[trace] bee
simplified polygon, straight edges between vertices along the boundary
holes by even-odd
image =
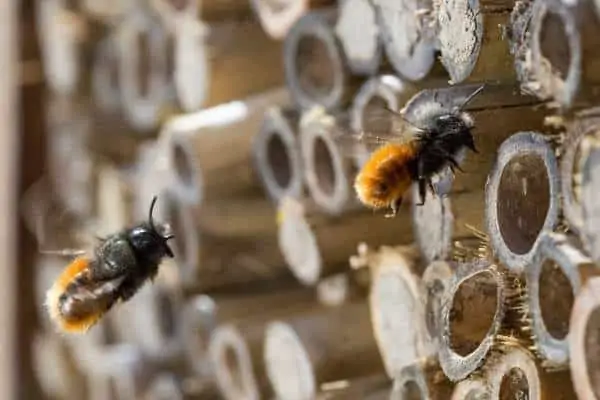
[[[354,138],[365,146],[374,145],[373,151],[364,163],[355,178],[354,189],[360,202],[374,209],[390,208],[385,217],[395,217],[403,201],[404,196],[413,183],[417,182],[420,201],[417,206],[425,205],[427,186],[435,194],[432,177],[448,167],[453,174],[457,170],[464,172],[460,166],[459,159],[467,148],[477,153],[473,135],[474,122],[471,116],[462,110],[485,86],[481,86],[470,94],[462,104],[451,108],[445,107],[434,101],[420,109],[419,116],[410,121],[402,113],[386,108],[386,114],[397,117],[392,120],[392,128],[378,136],[371,133],[361,132]]]
[[[63,270],[46,293],[45,308],[50,318],[61,331],[68,333],[85,333],[94,325],[119,301],[124,302],[130,299],[148,280],[152,281],[158,273],[159,266],[165,256],[173,259],[174,255],[167,242],[174,237],[168,224],[154,224],[153,213],[157,198],[154,196],[150,206],[148,220],[103,238],[97,238],[101,242],[94,248],[92,256],[79,255]]]

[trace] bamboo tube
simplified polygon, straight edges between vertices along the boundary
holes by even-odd
[[[90,0],[82,0],[80,3],[82,9],[88,17],[105,22],[113,21],[124,14],[128,8],[132,5],[132,0],[110,0],[106,1]]]
[[[599,323],[600,318],[598,293],[600,289],[600,278],[594,277],[585,283],[577,296],[571,313],[569,337],[569,346],[571,378],[578,398],[583,399],[596,399],[600,397],[600,389],[597,377],[600,364],[598,352],[594,343],[598,342]]]
[[[259,131],[265,111],[274,105],[287,103],[288,99],[287,89],[279,88],[244,100],[221,105],[189,115],[185,115],[172,120],[166,126],[161,134],[167,142],[169,163],[175,174],[174,190],[187,201],[198,204],[209,196],[218,198],[238,192],[259,191],[260,183],[252,167],[251,153],[254,134]]]
[[[511,33],[510,38],[512,51],[515,56],[515,67],[523,89],[543,99],[552,101],[561,108],[569,108],[576,103],[585,102],[593,98],[594,87],[598,82],[597,70],[599,60],[595,52],[598,45],[598,25],[594,11],[592,2],[582,2],[575,5],[568,5],[559,1],[538,0],[525,2],[516,7],[511,18]]]
[[[285,260],[279,249],[272,244],[276,241],[276,223],[274,213],[268,221],[261,221],[259,225],[248,226],[252,228],[261,228],[265,222],[272,226],[272,234],[259,235],[253,237],[251,228],[247,237],[222,237],[201,228],[197,223],[201,219],[194,210],[194,206],[186,203],[173,193],[166,191],[163,197],[165,214],[175,233],[175,237],[171,242],[182,283],[186,291],[198,291],[205,292],[237,286],[241,289],[247,285],[261,281],[276,281],[280,279],[292,279],[291,273],[285,268]]]
[[[33,364],[34,373],[38,381],[41,385],[46,395],[53,398],[59,398],[67,400],[71,400],[85,398],[86,388],[82,374],[73,361],[69,353],[69,350],[60,336],[52,333],[42,333],[38,332],[34,337],[32,342]]]
[[[558,219],[560,180],[556,158],[552,149],[543,135],[535,132],[518,132],[502,143],[487,182],[485,192],[486,221],[487,229],[494,252],[503,263],[514,272],[521,272],[532,260],[540,242],[540,232],[553,229]]]
[[[439,360],[441,367],[445,374],[451,381],[456,382],[465,378],[479,368],[493,347],[496,336],[500,333],[508,306],[507,302],[508,296],[506,289],[504,273],[496,267],[483,260],[475,260],[468,263],[459,263],[450,284],[444,293],[441,317],[442,333],[440,337]]]
[[[251,8],[249,2],[241,2],[234,0],[150,0],[150,5],[161,17],[166,25],[173,26],[185,18],[201,18],[208,21],[221,21],[225,19],[239,19],[250,16]]]
[[[563,150],[560,161],[561,183],[561,194],[563,202],[563,213],[568,222],[569,228],[572,231],[579,234],[583,225],[582,211],[581,206],[581,184],[582,166],[586,158],[581,156],[588,152],[590,141],[586,138],[596,135],[600,121],[598,117],[598,109],[589,109],[585,114],[581,113],[577,118],[567,123],[567,132],[563,146]]]
[[[131,189],[131,177],[127,176],[127,172],[108,163],[103,163],[98,165],[97,180],[97,212],[99,225],[97,234],[100,236],[112,234],[136,222],[133,216],[133,203],[134,195]]]
[[[424,206],[416,206],[420,201],[416,184],[412,188],[412,215],[414,234],[418,245],[427,260],[444,259],[449,253],[451,244],[453,239],[473,238],[476,230],[483,231],[486,209],[484,188],[488,179],[488,173],[494,165],[494,160],[499,146],[516,131],[538,127],[543,128],[544,113],[537,100],[531,97],[519,95],[514,85],[489,83],[463,110],[470,114],[475,123],[474,136],[479,155],[471,152],[460,155],[462,171],[453,175],[448,167],[432,178],[437,195],[432,195],[429,190]],[[459,106],[481,85],[475,84],[466,84],[445,88],[422,90],[409,100],[402,111],[409,120],[416,121],[436,106],[449,111],[454,107]]]
[[[358,83],[357,79],[351,75],[346,66],[345,58],[334,32],[333,26],[337,17],[335,10],[322,11],[312,11],[301,17],[291,28],[284,41],[283,56],[286,82],[295,103],[302,109],[309,109],[315,106],[320,106],[326,109],[335,109],[343,107],[348,103]]]
[[[458,0],[456,1],[442,1],[434,4],[434,12],[437,23],[437,39],[440,52],[440,59],[450,77],[450,83],[454,84],[467,81],[503,81],[512,82],[516,79],[513,64],[513,59],[510,53],[508,43],[503,40],[503,33],[501,27],[507,25],[514,2],[510,0],[496,1],[476,1]]]
[[[580,291],[582,286],[589,277],[600,274],[600,272],[588,257],[578,250],[565,235],[550,233],[543,236],[539,249],[539,253],[528,267],[526,272],[528,295],[528,306],[530,317],[532,321],[532,334],[536,351],[542,358],[545,367],[559,368],[566,367],[569,361],[568,342],[570,316],[575,298]]]
[[[48,173],[53,186],[56,190],[58,197],[67,210],[82,218],[92,216],[94,208],[93,198],[94,194],[93,184],[94,180],[94,157],[86,146],[90,137],[89,116],[84,108],[76,105],[76,99],[67,97],[53,96],[48,99],[47,109],[48,143]]]
[[[298,197],[302,195],[304,187],[303,166],[300,149],[299,137],[299,112],[290,108],[272,107],[266,111],[263,122],[255,136],[252,152],[254,159],[254,164],[267,196],[275,202],[286,196]]]
[[[442,332],[442,320],[441,316],[443,296],[449,285],[453,276],[453,272],[449,264],[443,261],[435,261],[428,265],[423,274],[421,280],[421,289],[425,296],[425,320],[427,333],[436,353],[438,351],[440,339]]]
[[[258,17],[263,28],[269,36],[275,39],[280,40],[287,36],[291,28],[301,17],[312,9],[330,5],[333,2],[329,0],[250,0],[250,3],[255,13]]]
[[[377,374],[358,378],[350,381],[343,380],[325,383],[320,386],[320,391],[315,400],[340,400],[351,399],[374,400],[388,400],[390,392],[390,379],[384,374]]]
[[[320,383],[342,379],[350,379],[370,373],[383,372],[383,368],[371,327],[365,323],[369,317],[368,305],[364,302],[356,302],[338,307],[316,310],[308,315],[303,314],[301,318],[274,321],[267,327],[264,346],[264,360],[270,382],[277,397],[283,400],[299,398],[315,398]]]
[[[315,304],[314,293],[310,290],[295,286],[292,288],[278,284],[275,289],[268,291],[261,290],[255,293],[246,293],[203,295],[196,295],[186,302],[180,321],[183,340],[189,363],[197,374],[202,375],[208,374],[206,362],[210,335],[218,326],[228,324],[235,324],[247,318],[260,316],[268,309],[268,315],[282,315],[306,308],[308,304]]]
[[[369,267],[372,277],[369,298],[369,304],[371,312],[371,322],[380,353],[384,363],[387,375],[391,378],[396,377],[401,369],[416,362],[420,359],[429,357],[433,355],[432,343],[428,341],[425,315],[424,294],[421,289],[419,279],[415,272],[418,259],[418,252],[412,247],[381,247],[377,252],[370,250],[366,245],[361,244],[358,249],[358,254],[350,259],[350,263],[353,268]]]
[[[600,187],[600,182],[597,165],[600,158],[599,143],[597,137],[592,137],[584,142],[581,160],[582,181],[581,186],[581,198],[582,216],[583,222],[581,230],[581,239],[585,248],[592,259],[597,263],[600,258],[600,253],[598,246],[599,238],[597,220],[598,222],[597,188]]]
[[[352,154],[344,154],[343,147],[336,141],[336,136],[340,128],[333,116],[318,108],[314,108],[304,115],[300,127],[300,147],[304,168],[305,180],[309,195],[314,202],[316,206],[328,214],[336,216],[344,212],[358,207],[359,203],[353,192],[352,182],[356,174],[359,160]]]
[[[355,251],[357,245],[361,242],[366,242],[373,245],[389,245],[410,240],[410,227],[393,220],[361,211],[346,214],[342,217],[333,217],[322,215],[307,215],[305,206],[295,199],[287,198],[281,202],[278,213],[279,217],[278,245],[288,267],[299,281],[303,284],[312,286],[316,284],[319,279],[338,272],[347,268],[348,255]],[[369,226],[368,235],[365,236],[364,226]]]
[[[289,303],[289,308],[278,307],[274,309],[266,308],[262,314],[247,317],[237,321],[226,322],[217,327],[212,333],[208,350],[217,383],[223,396],[228,400],[271,398],[274,392],[268,382],[267,374],[263,357],[265,335],[269,325],[274,319],[281,318],[299,317],[314,308],[314,302],[296,303]]]
[[[155,14],[142,4],[131,9],[126,13],[114,34],[119,54],[119,63],[118,76],[121,95],[121,100],[127,119],[139,134],[148,135],[158,126],[161,109],[167,104],[172,94],[172,82],[168,69],[168,33],[160,24]]]
[[[382,48],[376,19],[375,10],[372,3],[367,0],[340,0],[338,5],[339,9],[339,14],[335,28],[335,32],[343,50],[350,70],[355,74],[362,75],[371,75],[377,72],[380,66],[382,58]],[[356,29],[357,25],[360,26],[360,30]]]
[[[538,364],[531,353],[519,346],[503,346],[495,353],[491,355],[484,368],[483,374],[491,390],[491,399],[496,400],[510,398],[524,398],[539,400],[564,400],[576,398],[567,371],[557,372],[545,372]]]
[[[320,304],[327,306],[339,306],[352,299],[358,296],[357,288],[350,282],[349,274],[345,273],[340,273],[321,279],[316,286],[316,296]]]
[[[445,400],[451,396],[453,386],[436,364],[421,364],[417,363],[403,368],[394,380],[393,390],[389,400],[418,399]]]
[[[416,81],[421,80],[429,74],[435,62],[435,48],[432,18],[425,13],[421,12],[423,7],[429,12],[431,7],[416,1],[405,0],[400,4],[394,0],[374,0],[377,24],[379,27],[386,55],[395,71],[404,78],[410,81]]]
[[[479,377],[480,378],[468,378],[457,383],[454,388],[452,395],[451,400],[489,400],[490,396],[489,389],[485,380]]]
[[[81,42],[83,38],[85,26],[82,16],[78,15],[68,8],[67,2],[60,0],[52,0],[50,1],[39,1],[35,2],[37,18],[38,39],[40,43],[41,51],[44,62],[44,71],[46,80],[51,90],[62,95],[73,95],[81,82],[80,60],[81,56]]]

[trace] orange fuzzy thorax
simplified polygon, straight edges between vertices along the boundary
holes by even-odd
[[[85,273],[89,265],[90,259],[83,257],[79,257],[70,263],[62,272],[48,291],[46,297],[46,306],[50,317],[55,324],[63,331],[71,333],[84,333],[102,317],[102,313],[94,313],[75,319],[65,317],[61,312],[59,308],[59,298],[64,293],[71,282],[81,273]]]
[[[397,144],[387,144],[379,148],[374,152],[356,177],[354,187],[358,197],[361,202],[366,205],[375,208],[383,208],[388,207],[396,200],[402,197],[409,188],[412,182],[406,164],[416,156],[416,148],[413,143],[399,145]],[[387,190],[381,190],[383,184]]]

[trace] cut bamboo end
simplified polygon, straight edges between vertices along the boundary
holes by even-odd
[[[484,367],[483,376],[487,382],[490,389],[491,399],[520,398],[524,397],[532,400],[561,399],[574,399],[575,395],[567,372],[545,372],[536,361],[532,353],[519,346],[510,345],[499,347],[496,353],[491,356]]]
[[[342,46],[349,68],[353,73],[361,75],[371,75],[377,72],[381,62],[382,54],[382,50],[379,35],[379,28],[377,25],[375,10],[372,3],[368,0],[344,0],[339,5],[339,15],[335,28],[335,32]],[[357,25],[361,28],[356,30]]]
[[[467,79],[475,67],[478,59],[482,44],[484,32],[484,16],[478,1],[459,0],[451,2],[441,1],[436,11],[438,30],[437,37],[441,55],[441,62],[449,73],[451,84],[459,83]]]
[[[338,144],[334,138],[333,132],[336,123],[331,115],[322,115],[302,124],[300,136],[300,146],[304,168],[305,180],[310,197],[319,208],[332,215],[337,215],[358,204],[353,191],[352,182],[356,169],[352,159],[343,154]],[[314,108],[312,112],[318,112]]]
[[[303,398],[315,398],[322,383],[361,377],[370,374],[383,372],[383,368],[371,327],[363,322],[368,318],[369,310],[366,302],[356,302],[338,307],[320,309],[289,320],[275,320],[266,327],[264,347],[264,359],[267,375],[277,397],[283,400]]]
[[[371,285],[369,300],[373,330],[387,374],[390,378],[394,378],[402,368],[415,362],[420,359],[429,357],[432,353],[427,336],[424,307],[422,303],[423,295],[418,277],[412,272],[417,262],[413,248],[394,248],[382,247],[377,253],[371,254],[369,250],[362,255],[372,272]]]
[[[386,54],[396,72],[406,79],[412,81],[421,80],[427,76],[435,63],[435,51],[432,21],[421,12],[422,5],[417,1],[407,0],[402,2],[402,7],[398,6],[395,0],[376,0],[374,4],[376,13],[376,17]]]
[[[567,367],[569,360],[568,342],[569,328],[569,322],[574,300],[583,283],[580,274],[591,270],[596,269],[592,261],[569,242],[566,236],[558,234],[546,234],[542,239],[539,249],[540,254],[527,269],[528,306],[532,322],[532,334],[534,338],[536,349],[544,360],[546,366],[556,368]]]
[[[389,400],[418,399],[422,399],[441,400],[450,398],[452,391],[452,383],[445,378],[437,366],[433,365],[426,365],[418,363],[406,367],[401,370],[397,378],[395,378],[391,395]]]
[[[594,115],[589,117],[582,117],[577,119],[567,127],[567,133],[563,147],[564,150],[561,156],[561,192],[563,204],[563,213],[569,224],[569,229],[576,233],[580,233],[584,223],[582,215],[581,202],[581,193],[582,167],[589,149],[590,141],[588,137],[598,136],[600,125],[600,118]]]
[[[323,13],[311,11],[300,18],[291,29],[285,38],[283,52],[285,73],[287,85],[296,104],[303,109],[308,109],[318,105],[328,109],[344,106],[351,94],[350,76],[345,66],[345,60],[339,44],[333,30],[336,13],[332,12]]]
[[[173,169],[174,182],[171,189],[175,192],[187,202],[194,204],[201,204],[203,197],[203,175],[198,158],[194,152],[194,146],[193,139],[187,135],[173,135],[170,141],[170,148],[171,154],[169,155]]]
[[[436,352],[438,351],[440,338],[442,333],[441,317],[443,294],[447,290],[453,275],[453,271],[448,263],[441,261],[434,261],[428,265],[421,279],[422,290],[425,296],[425,322],[429,338]]]
[[[298,201],[292,198],[284,198],[280,203],[278,213],[280,219],[279,223],[278,244],[284,258],[287,264],[296,278],[305,285],[313,285],[317,283],[322,271],[323,263],[317,240],[313,231],[306,218],[304,206]]]
[[[558,221],[560,181],[557,162],[554,152],[543,135],[532,132],[521,132],[513,135],[503,142],[498,151],[497,158],[486,182],[485,205],[485,219],[492,248],[501,261],[513,272],[520,273],[532,260],[540,241],[541,232],[552,230]]]
[[[299,139],[299,114],[293,110],[275,107],[266,111],[263,124],[254,139],[253,153],[255,168],[260,176],[266,193],[273,201],[277,202],[286,196],[298,197],[302,194],[304,185],[303,168]]]
[[[490,400],[490,391],[486,381],[481,378],[469,378],[464,380],[457,383],[453,390],[451,400]]]
[[[168,41],[167,32],[153,14],[142,5],[129,10],[115,32],[115,37],[119,51],[119,67],[118,76],[121,93],[121,99],[127,118],[140,134],[148,134],[158,125],[159,121],[160,110],[168,100],[172,90],[170,77],[168,71]]]
[[[201,377],[209,376],[210,370],[210,364],[207,358],[210,334],[216,327],[216,318],[215,314],[216,306],[215,301],[210,297],[206,295],[196,295],[187,301],[181,312],[182,316],[180,320],[181,325],[180,329],[185,350],[184,353],[188,363],[196,374]]]
[[[221,392],[226,399],[233,400],[240,399],[257,400],[262,396],[256,379],[250,352],[247,343],[234,326],[226,325],[217,327],[212,334],[208,351],[213,366],[217,382]]]
[[[576,297],[571,314],[569,338],[570,365],[572,382],[579,399],[600,399],[600,382],[597,378],[600,370],[600,358],[595,343],[599,342],[600,324],[600,289],[600,278],[591,278],[583,287]]]
[[[381,115],[381,111],[387,107],[391,110],[399,110],[416,92],[417,88],[413,85],[396,76],[389,74],[373,76],[361,86],[353,100],[349,113],[351,129],[355,132],[378,132],[391,131],[392,127],[388,118],[379,118]],[[362,166],[368,159],[370,152],[366,149],[360,149],[357,156],[357,165]]]
[[[282,399],[311,398],[316,394],[317,384],[310,358],[305,349],[300,338],[290,326],[282,322],[273,322],[268,328],[265,335],[265,362],[269,379],[277,396]]]
[[[496,268],[485,261],[481,260],[459,265],[451,282],[444,294],[443,306],[441,315],[442,329],[439,352],[439,362],[445,374],[450,380],[455,382],[463,379],[479,368],[492,348],[496,334],[500,331],[505,311],[505,303],[504,280],[502,274]]]
[[[600,186],[600,175],[598,165],[600,162],[600,144],[596,138],[591,138],[585,142],[585,148],[582,155],[581,170],[582,170],[581,199],[582,215],[583,221],[581,238],[584,246],[592,259],[597,262],[600,258],[600,248],[598,244],[600,241],[600,231],[598,227],[598,219],[600,215],[600,210],[597,198],[598,189]]]
[[[316,287],[316,296],[319,303],[330,307],[339,306],[350,300],[350,299],[353,294],[351,285],[348,274],[340,273],[321,279]]]

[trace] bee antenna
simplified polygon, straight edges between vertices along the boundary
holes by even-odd
[[[484,89],[485,85],[486,84],[482,84],[481,86],[468,96],[464,102],[458,107],[458,110],[462,110],[468,103],[472,101],[473,97],[474,98]]]
[[[412,122],[407,119],[403,114],[397,111],[393,110],[388,106],[387,105],[383,108],[387,111],[397,116],[407,123],[413,127],[418,130],[422,130]]]
[[[149,211],[149,223],[153,230],[156,230],[153,219],[153,213],[155,205],[157,200],[157,196],[155,195],[152,200],[151,205]]]

